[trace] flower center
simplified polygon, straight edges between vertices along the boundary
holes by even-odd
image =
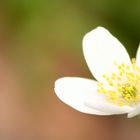
[[[116,73],[112,72],[109,76],[105,74],[103,74],[103,77],[105,82],[103,83],[99,82],[97,92],[100,93],[105,94],[107,99],[108,100],[116,105],[122,106],[127,105],[132,106],[138,104],[140,100],[140,68],[136,65],[135,60],[136,59],[132,59],[132,65],[128,65],[123,63],[118,65],[119,64],[115,64],[117,68],[117,72]]]

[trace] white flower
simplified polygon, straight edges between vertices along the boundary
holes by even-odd
[[[123,114],[128,113],[128,117],[133,117],[140,114],[140,46],[137,52],[136,59],[130,59],[128,54],[126,50],[121,43],[104,28],[102,27],[98,27],[85,35],[83,39],[83,50],[86,61],[89,68],[91,72],[97,81],[83,78],[73,77],[66,77],[58,79],[55,83],[55,91],[58,97],[65,103],[79,111],[84,113],[100,115],[104,115]]]

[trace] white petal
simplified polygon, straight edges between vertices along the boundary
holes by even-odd
[[[105,113],[101,111],[99,111],[85,105],[85,100],[92,95],[89,94],[93,94],[93,96],[96,92],[97,82],[95,82],[95,81],[82,78],[67,77],[64,78],[58,79],[55,83],[55,91],[57,95],[63,102],[77,110],[84,113],[100,115],[106,115],[109,113]]]
[[[98,93],[96,92],[97,88],[97,82],[94,82],[96,81],[80,78],[62,78],[58,80],[57,80],[55,84],[55,91],[57,95],[62,101],[79,111],[86,113],[100,115],[105,115],[120,114],[127,113],[133,110],[131,109],[133,108],[126,106],[122,107],[114,105],[110,103],[105,99],[105,95],[100,93]]]
[[[103,112],[109,113],[110,115],[117,114],[123,114],[128,113],[133,110],[133,108],[128,106],[118,106],[114,104],[113,104],[105,99],[99,100],[94,100],[93,94],[90,98],[89,97],[85,104],[88,106],[97,110],[99,110]]]
[[[115,66],[114,63],[117,62],[118,64],[122,63],[131,64],[131,62],[128,54],[126,50],[123,46],[115,37],[111,35],[109,31],[102,27],[98,27],[85,35],[83,39],[83,49],[85,58],[87,63],[90,70],[94,76],[98,81],[102,81],[103,80],[102,75],[106,73],[114,71]]]
[[[136,63],[139,68],[140,66],[140,45],[139,45],[136,56]]]
[[[136,115],[140,114],[140,104],[138,104],[137,107],[135,107],[133,111],[129,112],[127,116],[129,118],[135,117]]]

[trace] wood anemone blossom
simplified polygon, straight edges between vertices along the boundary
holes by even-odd
[[[131,60],[124,46],[106,29],[102,27],[98,27],[91,31],[84,36],[83,41],[83,50],[85,59],[90,70],[97,81],[84,78],[72,77],[66,77],[56,80],[55,85],[55,92],[59,99],[68,105],[81,112],[90,114],[99,115],[127,114],[127,117],[130,118],[140,114],[140,47],[139,47],[136,55],[136,59]]]

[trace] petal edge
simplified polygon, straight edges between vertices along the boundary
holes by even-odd
[[[68,105],[81,112],[89,114],[102,115],[108,115],[110,114],[94,109],[89,107],[85,105],[85,100],[88,96],[89,94],[93,94],[90,92],[93,92],[94,93],[96,89],[93,87],[96,86],[97,82],[92,80],[82,78],[74,77],[65,77],[58,79],[55,83],[55,92],[59,99]]]
[[[112,35],[111,34],[108,30],[102,27],[97,27],[97,28],[91,31],[84,36],[83,41],[83,50],[85,59],[90,70],[93,75],[97,80],[102,82],[103,80],[103,79],[102,75],[106,73],[114,71],[114,62],[121,63],[131,64],[131,62],[128,54],[126,50],[123,46],[119,41],[119,40]]]

